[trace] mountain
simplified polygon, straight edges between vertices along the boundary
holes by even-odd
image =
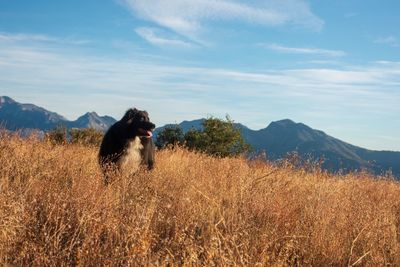
[[[96,112],[87,113],[80,117],[74,121],[70,121],[58,114],[32,104],[23,104],[19,103],[7,96],[0,96],[0,126],[8,130],[14,131],[17,130],[33,130],[48,131],[53,129],[58,126],[63,125],[69,128],[86,128],[91,127],[103,131],[107,130],[116,120],[114,118],[107,116],[99,116]]]
[[[252,130],[241,124],[234,124],[240,130],[246,142],[252,146],[256,153],[265,151],[269,159],[274,161],[285,157],[291,152],[296,152],[304,159],[324,159],[322,167],[327,170],[334,172],[340,171],[345,172],[364,169],[380,174],[391,170],[395,176],[400,177],[400,152],[386,151],[377,151],[369,150],[349,144],[345,142],[328,135],[322,131],[313,129],[302,123],[296,123],[288,119],[270,123],[266,128],[258,130]],[[180,124],[184,132],[191,128],[201,129],[201,124],[203,119],[191,121],[185,121]],[[157,129],[154,136],[165,127],[165,126]]]
[[[60,115],[56,113],[48,111],[42,108],[32,104],[21,104],[6,96],[2,96],[0,99],[0,120],[1,126],[9,130],[26,129],[38,129],[46,131],[52,129],[58,125],[68,123],[67,119]]]
[[[374,151],[355,146],[328,135],[322,131],[313,129],[306,125],[301,123],[296,123],[290,120],[280,120],[282,121],[273,122],[267,127],[258,131],[254,131],[248,130],[243,132],[246,141],[250,143],[257,151],[265,150],[269,158],[273,160],[284,157],[288,151],[295,151],[304,158],[310,157],[316,159],[324,158],[323,168],[335,171],[342,170],[346,172],[348,171],[366,169],[372,171],[377,174],[391,170],[398,175],[400,175],[400,152],[384,151]]]
[[[76,120],[68,123],[69,128],[92,128],[105,132],[110,126],[116,122],[117,121],[113,118],[109,116],[100,116],[95,112],[87,112],[87,113],[83,115]]]

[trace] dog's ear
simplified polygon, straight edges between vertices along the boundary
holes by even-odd
[[[128,109],[125,114],[121,120],[121,121],[125,122],[129,124],[132,123],[133,120],[136,115],[137,115],[138,111],[136,108],[130,109]]]

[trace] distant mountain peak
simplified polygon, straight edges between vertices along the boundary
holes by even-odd
[[[281,125],[291,125],[298,124],[293,121],[289,119],[284,119],[282,120],[271,122],[273,123]]]
[[[292,130],[309,131],[317,131],[306,125],[302,123],[297,123],[289,119],[282,119],[284,120],[275,121],[270,123],[266,129],[284,129],[292,131]],[[319,131],[317,132],[321,132],[321,133],[323,132]]]
[[[78,118],[75,122],[77,123],[79,122],[83,122],[85,123],[89,121],[92,121],[100,119],[98,115],[96,114],[91,113],[93,112],[88,112]]]
[[[84,120],[82,119],[89,120],[93,120],[100,119],[100,117],[96,112],[92,111],[93,112],[88,112],[78,118],[77,121],[80,120]]]
[[[299,125],[302,125],[300,124],[295,122],[289,119],[282,119],[284,120],[275,121],[271,122],[266,129],[279,128],[294,128]]]
[[[0,105],[5,104],[9,104],[16,103],[16,101],[15,101],[11,98],[7,96],[0,96]]]
[[[90,112],[87,112],[85,115],[93,116],[98,117],[100,116],[94,111]]]
[[[114,118],[107,116],[99,116],[96,112],[92,111],[93,112],[88,112],[81,116],[76,120],[72,122],[70,122],[70,127],[75,128],[85,128],[89,127],[94,128],[98,130],[105,131],[116,121]]]

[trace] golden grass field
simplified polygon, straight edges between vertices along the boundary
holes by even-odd
[[[104,186],[97,162],[97,148],[78,145],[54,145],[34,138],[24,139],[3,134],[0,140],[0,266],[400,266],[400,184],[389,178],[372,177],[365,173],[336,176],[319,171],[307,172],[284,164],[278,167],[259,161],[249,162],[241,158],[220,159],[180,149],[158,151],[155,171],[141,172],[132,177],[116,177],[111,186]]]

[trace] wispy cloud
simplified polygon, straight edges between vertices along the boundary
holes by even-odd
[[[132,11],[134,15],[168,29],[188,38],[198,41],[200,33],[205,30],[210,22],[223,21],[239,21],[251,24],[267,26],[271,26],[292,25],[310,29],[316,31],[320,31],[324,24],[323,20],[316,16],[311,10],[308,4],[305,0],[291,0],[243,1],[237,0],[170,0],[166,1],[162,0],[123,0],[128,9]]]
[[[79,39],[71,37],[65,38],[59,38],[41,34],[34,34],[20,33],[14,34],[4,33],[0,32],[0,42],[44,42],[51,43],[68,44],[79,45],[86,44],[90,43],[90,41],[86,39]]]
[[[348,19],[350,19],[358,16],[360,14],[356,12],[350,12],[345,14],[344,13],[344,17]]]
[[[135,29],[135,32],[144,39],[150,43],[154,45],[160,46],[164,46],[185,47],[190,47],[194,46],[194,44],[178,39],[171,38],[171,37],[164,36],[160,35],[162,34],[159,29],[148,27],[140,27]]]
[[[383,117],[395,123],[400,122],[398,118],[400,97],[400,63],[384,61],[370,63],[364,66],[335,66],[320,68],[311,68],[256,70],[249,72],[227,68],[207,67],[197,67],[181,65],[175,60],[162,60],[141,55],[127,57],[84,55],[78,51],[60,46],[54,47],[45,42],[34,46],[25,44],[23,40],[11,42],[0,42],[0,73],[1,95],[5,94],[22,101],[35,103],[73,119],[89,110],[95,110],[101,114],[108,114],[118,118],[122,115],[126,108],[132,106],[149,110],[158,125],[186,119],[193,119],[210,115],[222,116],[227,113],[237,120],[251,127],[261,127],[271,120],[287,117],[306,122],[321,121],[325,118],[334,116],[327,124],[334,124],[333,119],[340,125],[342,118],[357,117],[357,120],[366,119],[369,124],[381,121]],[[314,113],[318,113],[317,118],[309,115]],[[390,130],[382,128],[383,133]]]
[[[266,48],[272,50],[276,51],[280,53],[293,54],[303,54],[316,55],[320,55],[332,57],[341,57],[346,55],[347,54],[343,51],[339,50],[332,50],[316,48],[295,47],[290,47],[277,44],[261,44],[261,46]]]
[[[9,42],[18,41],[42,41],[47,42],[52,41],[55,39],[45,35],[37,34],[16,34],[0,33],[0,41],[5,41]]]
[[[396,37],[392,36],[387,36],[385,37],[379,37],[374,40],[374,43],[381,44],[389,45],[395,47],[396,47],[400,46],[400,42],[399,41]]]

